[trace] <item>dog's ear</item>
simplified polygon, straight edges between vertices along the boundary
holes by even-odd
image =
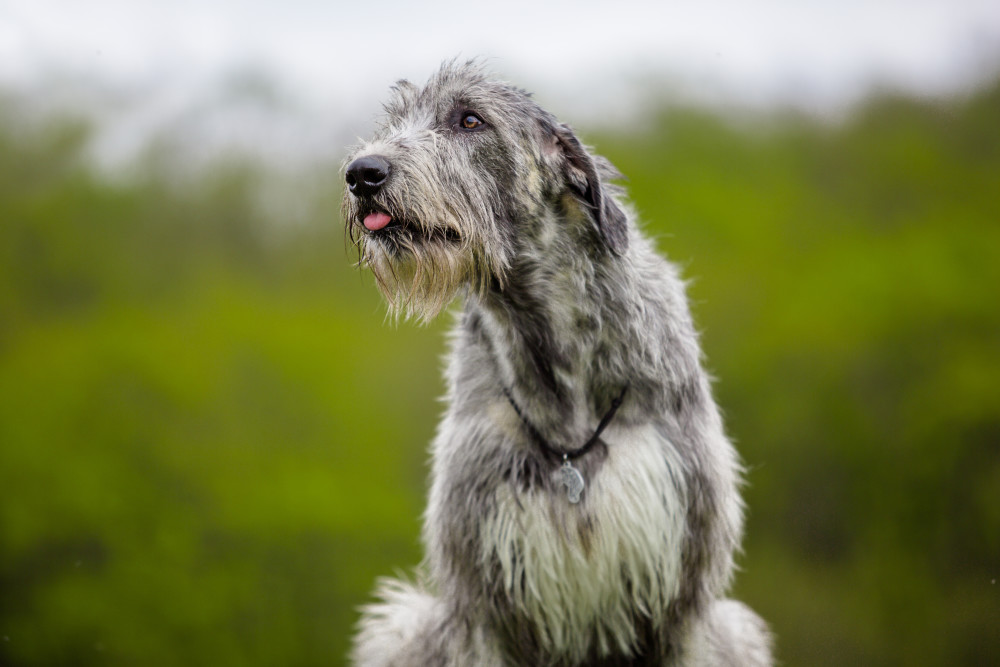
[[[565,177],[569,186],[589,208],[603,240],[609,249],[616,254],[623,255],[628,245],[627,219],[625,213],[610,194],[607,185],[602,182],[602,171],[608,178],[621,177],[620,173],[604,158],[591,156],[568,125],[556,123],[553,134],[564,159],[563,168]]]

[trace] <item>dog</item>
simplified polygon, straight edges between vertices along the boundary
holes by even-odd
[[[447,407],[432,446],[431,487],[422,536],[427,553],[414,581],[382,580],[375,603],[365,607],[352,651],[353,662],[363,667],[653,665],[754,667],[772,665],[771,638],[764,622],[743,604],[726,598],[742,533],[741,467],[714,402],[680,275],[643,234],[616,180],[622,175],[521,89],[491,78],[479,62],[446,62],[424,86],[398,81],[374,137],[356,147],[344,164],[345,190],[342,210],[348,235],[395,316],[430,321],[459,296],[463,304],[452,334],[447,369]]]

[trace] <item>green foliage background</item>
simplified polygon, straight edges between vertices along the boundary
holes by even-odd
[[[83,156],[91,130],[85,123],[58,117],[41,122],[0,111],[0,665],[340,665],[360,605],[377,577],[416,564],[426,474],[425,451],[438,413],[444,321],[427,328],[387,325],[370,279],[357,274],[344,248],[336,168],[320,164],[303,183],[296,224],[259,204],[260,194],[279,175],[246,161],[221,162],[189,179],[174,178],[149,157],[126,179],[101,175]],[[930,102],[885,95],[870,100],[843,123],[822,123],[782,112],[731,121],[705,111],[665,108],[628,132],[589,132],[587,138],[628,174],[631,197],[662,250],[686,267],[693,304],[728,425],[748,466],[749,531],[735,592],[770,621],[786,665],[987,665],[1000,661],[1000,276],[1000,83],[962,99]]]

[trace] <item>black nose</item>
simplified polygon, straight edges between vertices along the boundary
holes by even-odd
[[[360,157],[349,164],[346,173],[346,181],[351,193],[358,195],[374,195],[386,181],[391,171],[390,163],[383,157],[376,155]]]

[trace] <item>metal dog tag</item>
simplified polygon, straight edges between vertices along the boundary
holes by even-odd
[[[572,466],[567,457],[564,457],[563,463],[560,469],[561,477],[561,482],[566,488],[567,498],[571,504],[575,504],[579,502],[585,486],[584,478],[579,471]]]

